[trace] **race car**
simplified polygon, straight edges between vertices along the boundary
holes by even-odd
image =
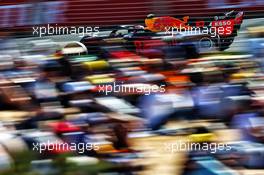
[[[215,16],[213,20],[212,19],[200,21],[191,21],[188,16],[183,17],[183,20],[168,16],[159,17],[155,17],[155,15],[151,14],[146,17],[145,21],[145,25],[146,25],[145,29],[154,32],[165,32],[173,35],[175,30],[177,33],[188,32],[194,34],[208,34],[208,36],[200,38],[201,44],[205,42],[201,41],[208,41],[209,47],[215,46],[218,50],[222,51],[227,49],[231,45],[233,41],[235,36],[237,36],[237,31],[239,30],[243,20],[244,13],[240,12],[230,11],[231,12],[224,13],[224,15]]]
[[[153,15],[149,15],[145,20],[146,27],[135,25],[117,26],[112,31],[104,32],[101,35],[97,37],[86,36],[82,38],[80,42],[84,44],[90,54],[95,54],[99,55],[103,52],[102,47],[106,46],[121,45],[127,48],[128,50],[133,51],[146,57],[163,57],[164,53],[162,50],[165,46],[169,46],[182,45],[184,48],[189,47],[193,48],[193,44],[197,48],[198,52],[202,52],[214,49],[222,51],[228,48],[232,43],[243,20],[243,12],[238,12],[233,11],[214,17],[213,19],[201,21],[194,21],[187,16],[181,20],[170,16],[160,17],[156,17]],[[193,54],[189,56],[184,57],[194,57],[198,54]]]

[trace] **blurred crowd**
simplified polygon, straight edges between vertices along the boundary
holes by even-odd
[[[12,39],[6,31],[1,31],[0,48],[0,119],[1,123],[0,144],[0,169],[3,174],[123,174],[153,174],[216,175],[245,173],[244,170],[258,169],[263,174],[264,162],[264,120],[263,116],[264,94],[263,53],[264,49],[263,28],[252,28],[248,30],[246,41],[248,50],[229,52],[212,51],[200,54],[192,58],[185,58],[180,50],[174,51],[176,55],[183,55],[181,59],[161,57],[151,58],[134,53],[123,52],[118,55],[108,48],[104,48],[110,57],[101,57],[101,55],[91,55],[83,45],[77,42],[62,46],[51,39],[41,39],[34,38],[26,41]],[[179,136],[186,138],[185,142],[198,143],[228,143],[232,149],[213,153],[202,150],[186,150],[183,157],[175,154],[174,161],[163,157],[174,153],[166,153],[158,155],[150,154],[157,151],[166,149],[163,143],[177,141]],[[101,92],[102,87],[106,89],[115,83],[124,89],[133,88],[137,91],[112,91],[107,94]],[[172,161],[171,166],[182,167],[176,172],[166,172],[170,169],[158,169],[155,173],[150,170]],[[164,91],[151,91],[147,96],[142,89],[154,85],[165,87]],[[89,148],[78,147],[75,151],[68,146],[73,143],[78,144],[82,143],[89,144]],[[33,146],[37,143],[45,147],[41,153],[36,151]],[[59,144],[65,144],[63,148],[54,146]],[[151,159],[158,156],[156,163]],[[161,147],[152,147],[156,144]],[[176,166],[175,160],[179,161]]]

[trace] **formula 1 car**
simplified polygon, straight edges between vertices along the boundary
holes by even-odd
[[[243,20],[244,12],[239,12],[231,11],[223,15],[215,16],[213,20],[211,19],[206,20],[202,21],[193,21],[189,20],[189,16],[183,17],[183,20],[168,16],[160,17],[156,17],[152,14],[148,15],[145,21],[146,29],[155,32],[161,32],[172,33],[172,35],[175,30],[179,33],[187,31],[194,34],[209,34],[210,37],[201,37],[200,41],[208,40],[211,48],[213,45],[218,48],[218,50],[222,51],[226,49],[231,45],[233,41],[235,36],[237,36],[237,31],[239,30]]]
[[[84,44],[88,50],[89,54],[94,54],[102,56],[102,47],[106,46],[121,45],[133,52],[133,51],[146,57],[158,57],[162,57],[163,53],[162,48],[169,46],[182,45],[186,51],[186,47],[196,48],[199,52],[215,49],[222,51],[228,48],[232,43],[242,22],[243,16],[243,12],[236,13],[238,12],[231,11],[223,15],[215,16],[213,19],[201,21],[194,21],[188,17],[184,17],[183,20],[168,16],[162,17],[154,17],[154,15],[149,15],[145,21],[146,27],[135,25],[118,26],[109,32],[101,32],[104,33],[97,37],[86,36],[82,38],[80,42]],[[192,54],[191,56],[184,56],[194,58],[196,54]]]

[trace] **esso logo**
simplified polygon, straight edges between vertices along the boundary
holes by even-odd
[[[225,20],[227,21],[223,21],[215,22],[214,24],[216,27],[221,26],[231,25],[231,21]]]

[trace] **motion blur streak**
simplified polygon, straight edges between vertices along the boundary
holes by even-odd
[[[264,4],[262,0],[131,0],[56,0],[52,1],[44,0],[33,1],[29,0],[1,0],[0,5],[0,162],[0,175],[118,175],[253,175],[263,175],[264,163],[264,63],[263,59],[264,55]],[[78,29],[82,26],[90,27],[86,33],[80,32],[54,33],[55,27],[61,27]],[[203,31],[207,28],[207,32],[191,33],[185,32],[190,28],[196,28]],[[183,25],[184,29],[174,30],[173,36],[168,30]],[[38,30],[47,25],[45,33]]]

